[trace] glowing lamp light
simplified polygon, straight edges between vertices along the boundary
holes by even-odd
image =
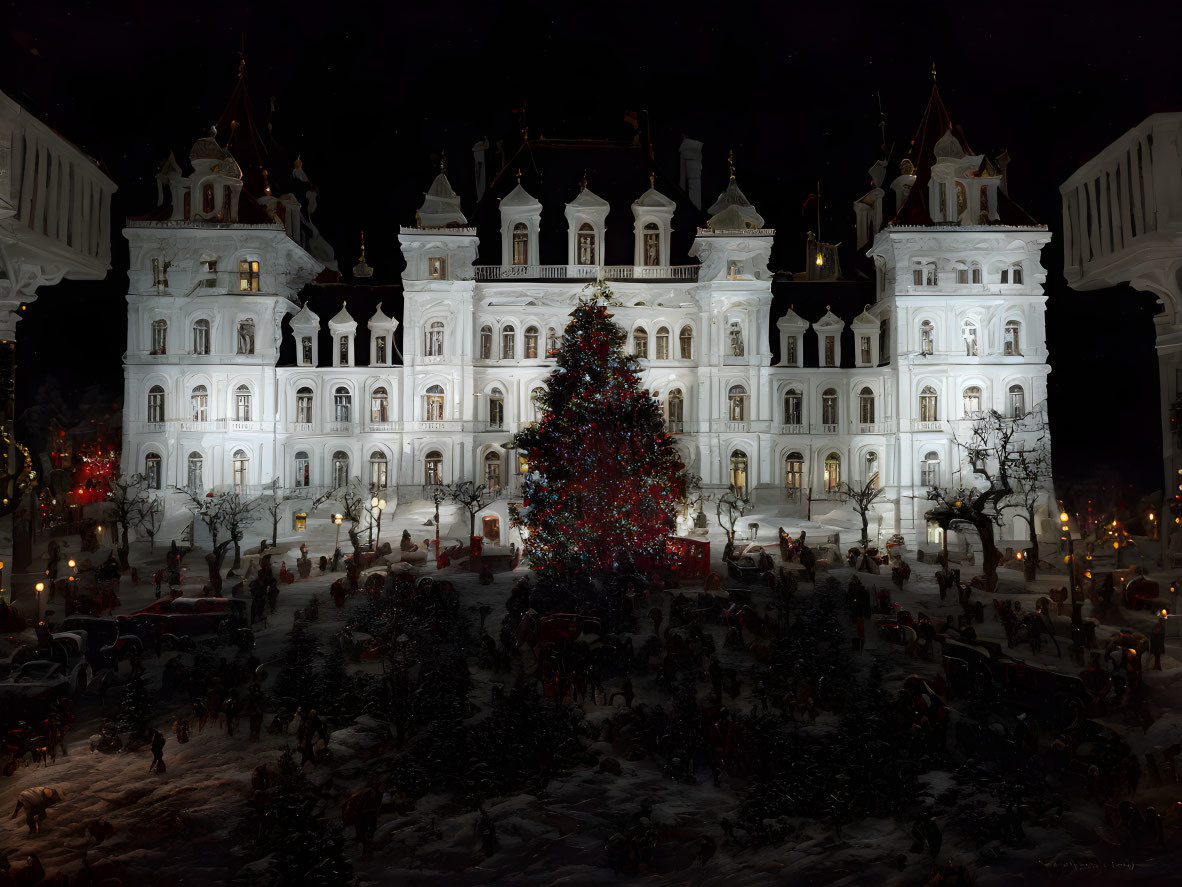
[[[76,562],[74,559],[70,559],[67,563],[68,567],[73,568],[76,566]]]
[[[45,582],[38,582],[35,586],[35,590],[40,593],[45,590]]]
[[[103,529],[102,525],[98,525],[96,529],[98,530],[96,531],[100,533],[104,530]]]
[[[1166,618],[1168,614],[1168,612],[1166,609],[1162,609],[1159,614],[1162,619]]]
[[[1068,514],[1065,512],[1061,512],[1060,516],[1060,522],[1067,523],[1069,518]]]
[[[335,525],[339,525],[342,523],[343,517],[340,513],[335,513],[331,515],[332,521]]]
[[[1118,550],[1120,547],[1119,541],[1114,541],[1113,544],[1113,548]]]
[[[1017,552],[1015,556],[1020,561],[1023,557],[1023,553],[1021,552]]]
[[[823,258],[821,253],[817,253],[815,263],[818,267],[823,265]]]

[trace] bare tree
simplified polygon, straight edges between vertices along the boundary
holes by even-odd
[[[474,481],[464,480],[446,486],[445,490],[448,497],[468,511],[470,518],[470,537],[475,535],[475,522],[477,513],[493,500],[493,495],[486,485],[477,485]]]
[[[858,513],[861,519],[861,544],[864,549],[869,546],[868,523],[868,516],[873,503],[885,493],[884,489],[878,485],[878,480],[876,475],[866,480],[862,486],[856,488],[845,482],[839,482],[838,487],[839,492],[844,495]]]
[[[1004,417],[996,411],[990,411],[974,421],[966,441],[953,436],[976,483],[955,490],[934,488],[929,491],[927,498],[936,504],[927,514],[927,519],[936,522],[945,532],[958,526],[969,526],[976,530],[982,546],[984,575],[987,593],[994,594],[997,584],[997,566],[1001,559],[996,544],[994,528],[1002,523],[1001,505],[1014,493],[1014,458],[1028,438],[1025,420]]]
[[[284,503],[304,497],[292,494],[281,494],[277,492],[258,500],[258,507],[271,520],[271,546],[277,545],[277,535],[283,509]]]
[[[716,515],[719,525],[724,531],[728,541],[733,543],[736,526],[741,517],[750,511],[752,503],[745,492],[741,492],[732,484],[727,492],[721,495],[718,499],[716,509]]]
[[[129,476],[117,475],[111,481],[108,496],[108,504],[113,521],[119,529],[120,540],[117,549],[121,569],[127,570],[131,528],[137,525],[139,520],[141,503],[147,499],[147,482],[145,476],[137,473]]]
[[[220,500],[217,495],[200,495],[192,490],[173,486],[173,489],[185,495],[189,500],[186,504],[186,508],[198,519],[204,524],[211,538],[212,545],[216,550],[221,525],[220,516]]]
[[[257,519],[256,502],[244,500],[238,493],[228,492],[219,494],[215,497],[218,501],[217,511],[218,521],[226,530],[234,547],[234,557],[233,568],[238,569],[241,564],[241,551],[240,544],[246,528],[253,524]]]
[[[1036,517],[1037,509],[1046,503],[1052,480],[1052,462],[1046,434],[1047,423],[1042,415],[1035,418],[1027,417],[1027,427],[1041,431],[1038,437],[1025,448],[1017,448],[1010,455],[1010,475],[1014,491],[1010,498],[1000,506],[1002,511],[1015,510],[1028,525],[1031,562],[1030,571],[1036,569],[1040,556]]]
[[[312,506],[313,511],[321,505],[331,501],[340,503],[343,517],[350,522],[348,536],[352,545],[354,559],[359,558],[362,548],[360,536],[360,526],[369,495],[358,478],[354,478],[345,486],[336,488],[315,499]]]
[[[159,500],[153,497],[142,499],[139,503],[136,524],[149,537],[150,551],[154,552],[154,539],[161,527],[163,509]]]

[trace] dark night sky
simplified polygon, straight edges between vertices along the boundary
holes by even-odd
[[[1126,288],[1077,294],[1063,283],[1058,186],[1079,164],[1151,113],[1182,107],[1173,4],[963,4],[955,12],[922,4],[833,4],[648,2],[380,4],[53,2],[10,2],[6,44],[0,52],[0,86],[102,162],[120,187],[114,206],[117,220],[155,205],[153,173],[170,148],[185,149],[219,117],[234,84],[240,40],[245,33],[250,92],[259,111],[277,96],[276,137],[300,153],[323,198],[316,219],[346,268],[356,259],[357,230],[365,227],[378,282],[395,281],[401,266],[395,236],[397,223],[409,223],[433,172],[429,155],[447,149],[452,182],[471,205],[471,145],[484,134],[494,139],[514,130],[510,109],[527,102],[531,134],[625,138],[624,109],[649,109],[659,175],[676,176],[676,149],[682,132],[705,142],[704,193],[709,200],[724,186],[726,150],[734,147],[741,186],[779,234],[772,269],[800,270],[805,227],[799,206],[819,178],[824,189],[824,239],[853,241],[852,201],[866,191],[866,170],[879,157],[878,98],[880,94],[895,171],[926,103],[934,60],[945,105],[976,151],[1010,150],[1010,194],[1055,235],[1046,251],[1052,428],[1058,480],[1084,480],[1101,465],[1112,466],[1136,492],[1161,488],[1151,297]],[[116,237],[113,273],[103,283],[67,283],[44,291],[20,327],[20,396],[31,397],[38,375],[53,372],[67,388],[104,380],[119,393],[125,336],[126,248]]]

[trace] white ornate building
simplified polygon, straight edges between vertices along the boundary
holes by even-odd
[[[328,322],[330,354],[320,352],[324,321],[296,296],[324,267],[301,244],[289,198],[248,197],[232,158],[212,139],[200,139],[191,152],[192,175],[166,167],[168,218],[130,222],[125,232],[131,245],[124,467],[146,471],[154,487],[239,488],[251,495],[271,486],[311,497],[353,478],[403,500],[422,497],[431,484],[475,477],[513,496],[522,468],[507,444],[514,432],[537,418],[532,396],[554,367],[548,356],[585,284],[600,276],[609,281],[621,306],[613,311],[645,369],[646,386],[660,399],[683,461],[709,487],[740,486],[752,492],[761,510],[817,519],[842,506],[833,492],[838,483],[875,479],[889,491],[876,507],[882,536],[899,531],[913,544],[931,542],[923,519],[928,485],[957,485],[959,464],[949,434],[981,410],[1023,413],[1045,402],[1047,373],[1040,251],[1051,235],[1007,200],[1004,177],[955,132],[934,89],[911,157],[891,186],[893,201],[878,187],[858,202],[859,229],[877,271],[873,303],[847,323],[829,311],[811,321],[791,311],[772,319],[771,231],[731,176],[687,250],[694,263],[677,263],[672,247],[676,201],[653,182],[626,207],[612,206],[583,182],[559,213],[530,193],[520,179],[499,201],[499,262],[477,265],[477,256],[498,252],[468,220],[445,172],[436,176],[411,226],[398,233],[405,262],[402,351],[395,345],[398,321],[382,312],[355,317],[345,304]],[[631,264],[606,264],[607,228],[618,224],[631,234]],[[565,230],[565,252],[543,256],[543,225]],[[277,365],[288,314],[295,365]],[[257,205],[276,218],[247,224],[241,211]],[[889,201],[895,220],[882,224]]]

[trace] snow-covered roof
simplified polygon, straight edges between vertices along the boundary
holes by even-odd
[[[733,175],[729,181],[727,187],[708,210],[711,215],[707,223],[710,228],[728,229],[763,228],[764,220],[739,188]]]
[[[445,173],[440,172],[424,196],[424,201],[418,212],[420,223],[425,227],[443,227],[449,225],[465,226],[467,221],[460,208],[460,198],[454,191]]]
[[[398,325],[398,321],[390,317],[386,316],[382,310],[381,304],[379,302],[373,316],[368,320],[367,324],[370,329],[391,329]]]
[[[665,208],[673,210],[676,206],[676,202],[660,192],[653,187],[651,187],[635,201],[635,205],[648,208],[659,209]]]
[[[785,312],[783,316],[777,321],[777,328],[793,327],[807,328],[810,324],[796,313],[791,306]]]
[[[817,321],[813,323],[813,328],[823,328],[842,327],[846,324],[830,310],[827,309],[826,313]]]
[[[290,324],[294,327],[319,327],[320,318],[310,308],[306,301],[302,306],[299,312],[292,316]]]
[[[329,321],[330,326],[343,326],[357,323],[348,312],[346,304],[342,302],[341,310]]]
[[[540,208],[540,204],[537,199],[527,192],[519,182],[513,190],[500,201],[500,206],[503,211],[506,208]]]
[[[567,204],[568,207],[579,209],[592,209],[596,210],[609,208],[609,203],[605,200],[592,192],[589,188],[583,187],[573,201]]]

